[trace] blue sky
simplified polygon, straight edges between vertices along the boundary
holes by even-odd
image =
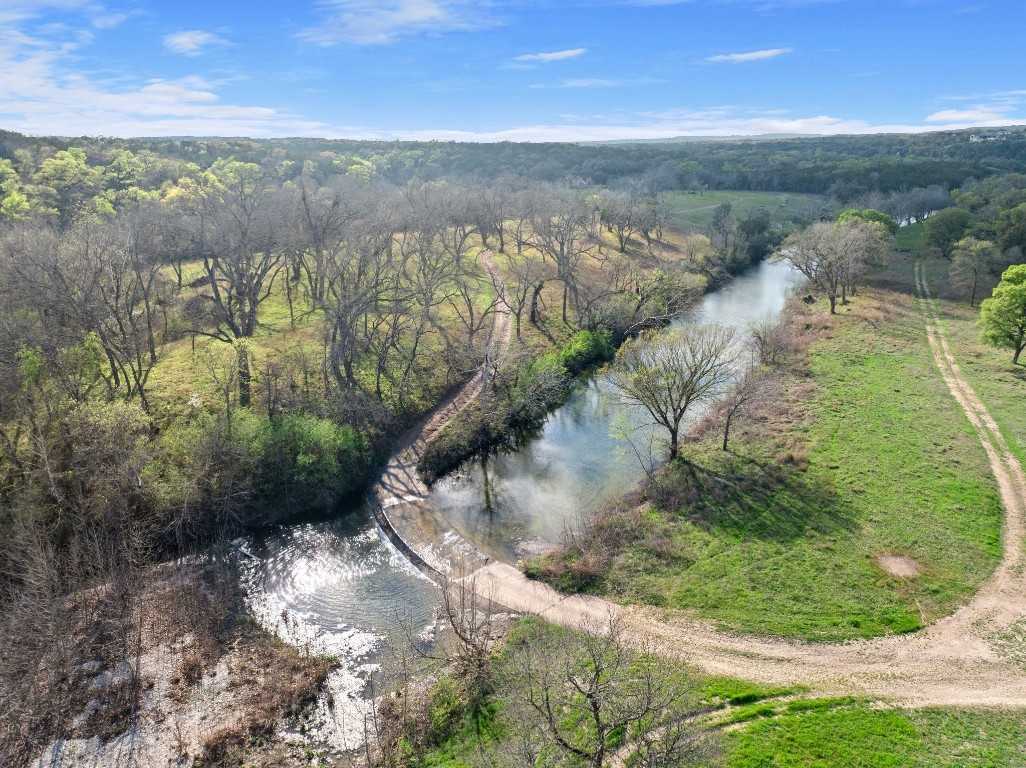
[[[570,0],[293,0],[286,2],[111,0],[0,0],[0,127],[37,134],[296,136],[493,140],[584,140],[776,133],[857,133],[1026,123],[1025,0]]]

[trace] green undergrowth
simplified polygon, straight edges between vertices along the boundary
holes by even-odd
[[[724,677],[706,677],[680,666],[671,671],[688,690],[687,705],[698,713],[696,723],[709,748],[700,760],[683,764],[711,768],[1016,768],[1026,764],[1026,715],[1017,712],[940,709],[901,710],[888,708],[886,704],[848,696],[813,697],[804,688],[771,686]],[[510,644],[495,657],[496,684],[481,708],[474,714],[460,700],[458,679],[443,675],[428,692],[423,740],[417,748],[408,739],[401,764],[407,768],[476,768],[487,765],[518,765],[523,711],[517,707],[526,693],[518,676],[511,673]],[[509,639],[513,647],[553,635],[572,640],[573,632],[533,619],[522,619],[514,625]],[[552,754],[540,753],[549,768],[576,768],[579,764]],[[497,756],[507,756],[512,762],[497,761]],[[576,736],[587,739],[585,730]]]
[[[1026,764],[1026,718],[1021,713],[986,712],[934,709],[905,711],[875,708],[867,704],[838,705],[814,700],[792,702],[784,714],[752,721],[745,727],[725,734],[723,743],[724,763],[727,768],[1016,768]]]
[[[612,359],[615,350],[609,332],[581,330],[576,333],[560,346],[531,359],[523,360],[502,370],[494,383],[488,386],[481,396],[451,420],[425,450],[418,463],[418,472],[428,483],[433,482],[475,455],[511,445],[522,435],[538,428],[550,411],[564,402],[569,393],[574,377]]]

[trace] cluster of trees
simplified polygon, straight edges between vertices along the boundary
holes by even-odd
[[[529,323],[551,337],[584,332],[605,340],[673,314],[680,281],[674,271],[641,267],[636,255],[661,237],[659,200],[641,193],[630,202],[621,253],[600,243],[605,198],[580,190],[507,179],[488,185],[414,182],[399,186],[351,173],[287,178],[273,168],[231,158],[217,158],[207,167],[118,148],[102,166],[74,146],[46,156],[30,175],[17,169],[4,175],[5,210],[0,235],[0,592],[9,608],[2,621],[5,652],[0,659],[0,716],[15,724],[10,737],[23,743],[58,721],[59,685],[23,673],[27,664],[43,665],[59,677],[73,667],[77,653],[65,643],[71,624],[93,625],[67,598],[87,588],[106,584],[107,607],[94,614],[129,637],[132,599],[153,559],[310,507],[328,509],[361,487],[380,446],[409,418],[432,404],[443,389],[481,366],[495,313],[508,311],[518,337]],[[184,391],[161,398],[153,382],[161,375],[181,378]],[[294,344],[272,353],[264,339],[293,329]]]
[[[782,245],[779,255],[804,275],[812,286],[822,292],[829,300],[831,314],[835,314],[838,301],[845,305],[849,296],[855,295],[859,284],[871,268],[883,265],[890,251],[891,234],[896,228],[894,221],[877,211],[852,209],[841,213],[835,222],[819,222],[790,236]]]
[[[1014,363],[1018,363],[1024,344],[1023,328],[1026,323],[1026,300],[1022,293],[1022,265],[1026,257],[1026,174],[1012,173],[969,182],[952,193],[953,206],[932,213],[923,223],[923,244],[933,253],[950,261],[949,273],[952,286],[963,294],[971,306],[976,306],[979,297],[994,286],[994,293],[981,304],[981,322],[984,337],[990,344],[1012,350]]]
[[[917,135],[857,136],[761,140],[673,141],[608,144],[484,144],[432,142],[385,142],[307,139],[252,140],[248,139],[38,139],[0,131],[0,158],[12,158],[25,181],[48,155],[81,146],[92,165],[105,162],[115,151],[127,150],[136,157],[159,158],[166,164],[192,164],[205,169],[224,156],[255,163],[289,181],[308,175],[322,180],[340,173],[404,184],[412,180],[495,180],[512,172],[534,181],[620,188],[627,182],[640,183],[650,192],[673,189],[738,189],[820,193],[848,201],[869,193],[889,193],[934,185],[947,189],[961,186],[970,179],[1021,170],[1026,162],[1026,132],[1010,128],[1002,133],[1000,141],[970,142],[968,132],[941,132]]]

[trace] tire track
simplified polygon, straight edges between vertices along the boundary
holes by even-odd
[[[1005,656],[996,642],[997,635],[1026,619],[1026,580],[1023,575],[1023,544],[1026,515],[1026,478],[992,417],[961,372],[951,351],[921,264],[915,266],[917,299],[934,363],[979,438],[997,483],[1004,511],[1002,559],[996,570],[969,602],[954,613],[913,634],[834,644],[814,643],[729,634],[687,615],[634,606],[622,606],[597,597],[562,595],[546,585],[528,580],[519,570],[505,563],[490,563],[465,579],[478,593],[511,609],[532,614],[562,625],[589,631],[602,631],[612,617],[619,619],[635,642],[710,673],[736,676],[769,684],[813,686],[818,692],[866,695],[902,706],[975,706],[1026,709],[1026,670]]]

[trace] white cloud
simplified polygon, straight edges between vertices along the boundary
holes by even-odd
[[[618,79],[594,78],[567,78],[554,84],[540,83],[531,84],[529,88],[536,89],[561,88],[568,89],[611,88],[630,86],[647,85],[659,83],[666,81],[652,78]]]
[[[92,16],[91,24],[98,29],[108,29],[116,27],[125,22],[133,14],[129,13],[115,12],[99,12]]]
[[[926,120],[931,123],[965,122],[975,125],[1005,125],[1016,122],[1012,115],[1023,110],[1026,105],[1026,89],[999,91],[981,94],[960,96],[947,96],[944,100],[957,102],[961,105],[956,108],[946,108],[928,115]]]
[[[225,103],[218,91],[219,85],[196,75],[177,79],[121,80],[117,85],[98,81],[70,67],[83,45],[87,45],[92,35],[82,36],[83,30],[57,29],[44,36],[26,34],[17,24],[0,22],[0,123],[7,129],[40,135],[113,135],[122,136],[201,135],[266,136],[338,134],[341,130],[268,106]]]
[[[931,114],[926,117],[927,122],[936,123],[967,122],[976,124],[991,123],[1007,119],[1005,115],[992,109],[984,108],[977,109],[957,110],[942,110]]]
[[[745,110],[734,107],[713,107],[699,110],[685,109],[620,115],[613,119],[585,123],[575,119],[560,123],[541,123],[485,131],[447,130],[442,129],[386,132],[377,132],[373,137],[390,139],[473,141],[539,141],[565,142],[663,139],[673,137],[737,137],[773,134],[800,135],[831,135],[889,133],[916,133],[977,127],[979,122],[956,120],[947,122],[897,123],[874,123],[869,121],[825,115],[801,116],[791,115],[782,110]],[[1025,124],[1026,117],[1002,119],[997,125]]]
[[[436,33],[484,28],[498,23],[482,7],[486,4],[470,0],[318,0],[324,15],[320,24],[303,30],[299,35],[300,39],[320,45],[347,43],[362,45],[375,45],[390,44],[406,36],[422,33]]]
[[[202,30],[184,30],[166,35],[163,39],[163,45],[168,51],[187,56],[198,56],[211,46],[227,45],[228,41],[216,34]]]
[[[716,63],[745,63],[766,60],[774,58],[791,53],[794,50],[790,48],[775,48],[773,49],[766,49],[744,52],[721,54],[708,57],[705,61]]]
[[[513,61],[529,63],[528,62],[546,63],[580,57],[587,52],[587,48],[574,48],[560,51],[529,53],[515,56]]]
[[[115,27],[127,20],[130,16],[135,15],[136,11],[127,12],[111,11],[104,4],[90,0],[0,0],[0,24],[11,24],[16,22],[34,18],[47,11],[60,11],[78,14],[85,17],[96,29],[107,29]]]

